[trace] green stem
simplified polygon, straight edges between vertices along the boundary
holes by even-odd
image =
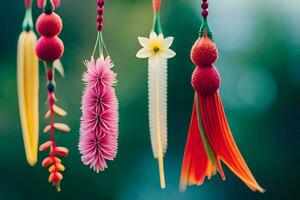
[[[162,32],[162,28],[160,20],[160,12],[158,11],[154,13],[153,25],[152,30],[158,34],[162,34],[163,30]]]
[[[94,57],[98,44],[99,44],[100,32],[97,33],[97,37],[96,41],[92,55],[92,57]]]
[[[26,11],[22,26],[23,31],[29,32],[29,31],[33,30],[33,26],[32,13],[31,7],[30,7],[26,9]]]
[[[202,17],[202,23],[200,28],[199,35],[201,37],[205,34],[207,34],[208,37],[212,39],[213,39],[213,34],[208,23],[207,18],[208,17]]]
[[[103,46],[104,42],[102,32],[100,32],[99,47],[99,58],[104,58],[104,44]]]
[[[54,10],[54,5],[52,0],[44,0],[44,8],[43,6],[44,10],[44,13],[49,14],[51,14]]]

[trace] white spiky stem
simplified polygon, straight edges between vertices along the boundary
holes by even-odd
[[[151,140],[152,148],[154,157],[158,159],[158,163],[160,179],[160,184],[162,189],[166,188],[165,187],[165,183],[164,166],[163,158],[167,148],[167,59],[162,59],[157,65],[153,65],[149,64],[148,69],[148,76],[149,98],[149,121]]]

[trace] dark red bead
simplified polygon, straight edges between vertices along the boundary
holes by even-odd
[[[203,2],[207,2],[207,0],[203,0]]]
[[[97,8],[97,13],[98,15],[102,15],[104,10],[102,9],[104,8]]]
[[[101,24],[103,21],[103,17],[101,16],[97,16],[97,22]]]
[[[50,69],[47,73],[48,80],[51,81],[53,78],[53,74],[51,70]]]
[[[97,0],[97,5],[102,8],[104,5],[104,0]]]
[[[102,31],[103,27],[103,24],[101,23],[97,23],[97,29],[98,31]]]
[[[202,16],[205,17],[209,16],[208,15],[208,11],[207,10],[203,10],[202,12]]]
[[[207,9],[208,9],[208,3],[207,2],[203,2],[201,6],[203,10],[204,8],[204,10]]]

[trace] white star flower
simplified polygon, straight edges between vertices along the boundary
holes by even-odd
[[[149,38],[142,37],[138,37],[138,39],[143,48],[138,51],[136,55],[136,57],[141,58],[149,58],[149,63],[153,65],[155,65],[159,63],[160,59],[168,59],[173,57],[177,54],[176,53],[170,49],[169,49],[173,42],[174,38],[170,37],[164,38],[163,34],[161,34],[157,35],[156,33],[152,31]]]

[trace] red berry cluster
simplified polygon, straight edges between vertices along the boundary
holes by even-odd
[[[102,31],[103,27],[103,22],[104,6],[104,0],[97,0],[97,7],[98,5],[97,10],[97,29],[98,31]]]
[[[206,35],[204,35],[196,41],[191,51],[191,59],[193,63],[197,66],[193,74],[192,79],[192,85],[195,90],[200,94],[204,96],[213,94],[219,89],[221,80],[218,70],[212,64],[217,60],[218,54],[218,50],[214,42]]]
[[[203,0],[202,5],[201,3],[202,10],[203,8],[202,12],[202,16],[206,18],[208,15],[208,4],[207,0]]]
[[[36,28],[40,35],[42,36],[38,41],[36,45],[36,53],[39,58],[44,61],[49,62],[53,62],[58,59],[60,59],[63,54],[64,50],[64,46],[62,41],[56,36],[60,34],[60,33],[62,29],[62,21],[59,15],[52,11],[53,12],[48,13],[44,13],[39,16],[36,23]]]

